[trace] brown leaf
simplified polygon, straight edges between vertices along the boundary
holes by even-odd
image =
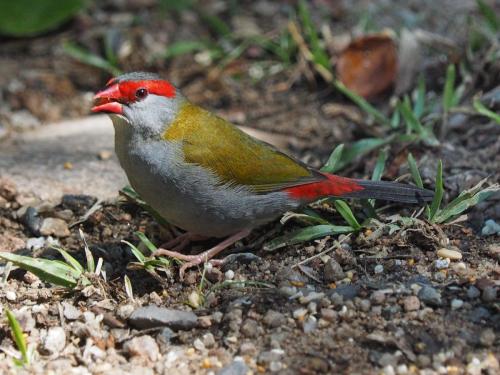
[[[391,37],[386,34],[374,34],[361,37],[352,41],[346,49],[341,54],[338,60],[336,67],[337,74],[342,83],[348,88],[358,94],[366,98],[372,98],[382,93],[392,86],[395,80],[397,72],[397,53],[395,44]]]

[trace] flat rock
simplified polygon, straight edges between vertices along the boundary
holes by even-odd
[[[119,189],[127,184],[127,180],[114,155],[114,131],[110,119],[104,115],[72,120],[38,127],[34,130],[20,134],[16,134],[10,139],[3,140],[0,144],[0,175],[8,178],[16,184],[19,193],[34,194],[42,200],[56,201],[64,194],[89,194],[103,199],[116,196]],[[99,154],[103,151],[111,152],[113,156],[106,160],[99,159]]]
[[[193,312],[163,308],[155,305],[148,305],[150,306],[141,307],[135,310],[129,317],[129,323],[136,328],[141,329],[145,329],[165,326],[175,330],[189,330],[197,326],[197,317]]]

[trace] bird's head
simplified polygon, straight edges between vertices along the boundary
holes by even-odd
[[[94,103],[93,112],[105,113],[119,117],[125,120],[134,127],[145,129],[161,131],[163,127],[174,119],[178,109],[179,104],[182,99],[180,92],[171,84],[167,81],[162,79],[157,75],[152,73],[138,72],[132,72],[110,79],[103,90],[99,91],[94,97]]]

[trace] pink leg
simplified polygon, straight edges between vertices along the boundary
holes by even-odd
[[[190,243],[194,241],[199,241],[204,240],[209,238],[209,237],[196,234],[188,232],[186,232],[161,245],[159,248],[163,248],[170,249],[173,251],[181,251]]]
[[[251,232],[249,229],[245,229],[231,236],[212,248],[197,255],[187,255],[174,251],[158,248],[153,254],[153,256],[166,256],[187,261],[187,263],[183,264],[179,272],[180,278],[182,281],[185,270],[203,263],[207,262],[220,252],[227,248],[239,240],[247,236]],[[211,263],[215,265],[223,264],[224,260],[212,260]]]

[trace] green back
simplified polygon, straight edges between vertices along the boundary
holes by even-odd
[[[258,193],[265,193],[309,182],[313,182],[325,179],[322,175],[311,169],[274,148],[273,146],[255,139],[225,120],[193,104],[186,102],[182,106],[177,117],[163,134],[165,140],[182,142],[185,160],[209,169],[217,175],[223,183],[238,184],[246,186]]]

